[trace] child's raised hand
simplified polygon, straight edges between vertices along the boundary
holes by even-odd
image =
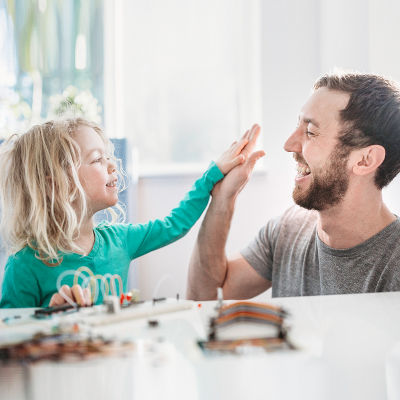
[[[263,150],[253,151],[260,133],[261,129],[256,123],[249,131],[247,131],[243,138],[248,139],[248,143],[243,147],[240,154],[244,157],[244,161],[240,165],[233,169],[226,175],[224,179],[216,184],[212,192],[213,197],[218,196],[229,197],[236,197],[246,184],[249,179],[257,161],[266,154]]]
[[[75,285],[71,287],[67,285],[63,285],[59,290],[59,292],[54,294],[51,299],[49,305],[50,307],[62,305],[68,303],[67,298],[71,300],[81,306],[89,306],[92,304],[90,287],[83,288],[79,285]]]
[[[246,160],[247,152],[241,150],[244,150],[248,144],[250,139],[250,133],[254,130],[260,131],[259,125],[253,125],[252,129],[245,132],[245,134],[241,137],[239,141],[233,142],[231,146],[220,156],[216,163],[222,173],[225,175],[232,169],[238,165],[242,164]],[[256,138],[252,138],[255,143]]]

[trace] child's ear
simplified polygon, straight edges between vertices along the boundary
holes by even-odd
[[[352,170],[354,174],[360,176],[367,175],[376,171],[378,167],[382,164],[385,158],[385,150],[383,146],[379,145],[372,145],[352,152],[350,161],[352,166]]]

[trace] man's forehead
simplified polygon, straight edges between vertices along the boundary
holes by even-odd
[[[314,91],[302,108],[299,117],[299,121],[307,123],[311,123],[317,127],[321,127],[326,124],[329,124],[334,121],[340,121],[340,111],[346,108],[349,98],[349,94],[339,91],[331,90],[324,87]]]

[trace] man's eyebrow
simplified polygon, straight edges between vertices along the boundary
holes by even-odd
[[[319,127],[319,125],[314,119],[305,117],[301,119],[304,121],[302,122],[308,123],[306,124],[310,123],[317,127],[318,129]]]

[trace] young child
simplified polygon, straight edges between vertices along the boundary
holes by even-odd
[[[259,134],[260,128],[256,125],[222,154],[216,163],[213,162],[180,203],[166,218],[142,224],[104,223],[94,226],[93,217],[96,212],[115,206],[118,202],[118,177],[120,172],[114,159],[112,145],[97,125],[79,118],[60,121],[51,121],[34,127],[24,134],[13,136],[0,147],[0,201],[2,238],[10,255],[6,265],[0,307],[30,307],[58,305],[71,300],[83,305],[102,302],[104,295],[115,291],[117,295],[126,290],[129,265],[133,259],[171,243],[184,236],[199,218],[207,205],[212,187],[232,169],[245,161],[247,146],[252,148]],[[115,283],[116,279],[121,284],[117,292]]]

